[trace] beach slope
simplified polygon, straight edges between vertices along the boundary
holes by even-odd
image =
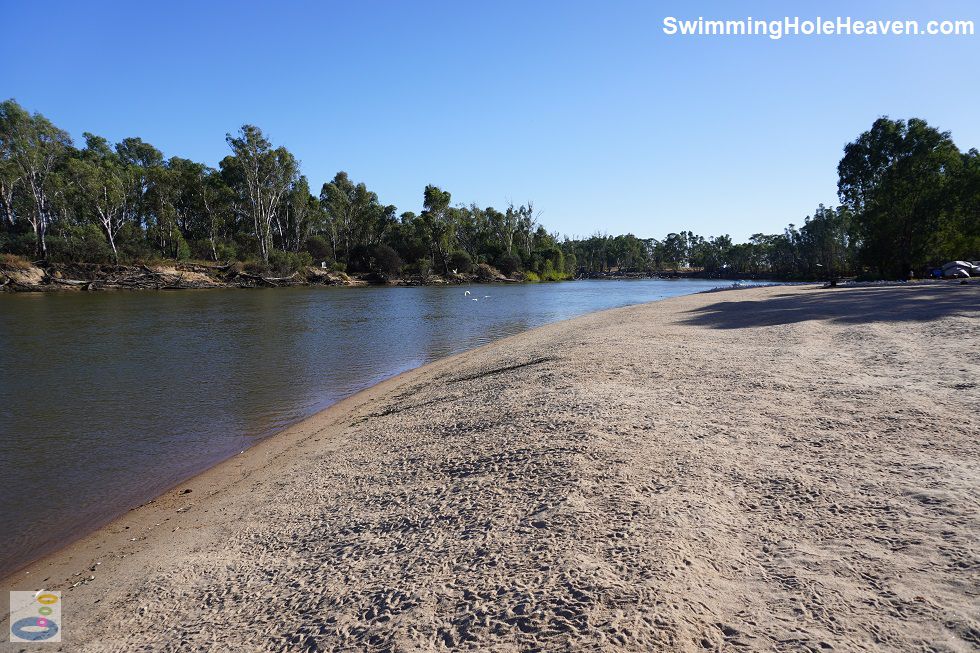
[[[696,295],[598,313],[530,331],[408,373],[355,396],[228,461],[4,582],[3,589],[62,589],[65,650],[537,650],[975,650],[980,644],[980,285],[860,288],[773,287]]]

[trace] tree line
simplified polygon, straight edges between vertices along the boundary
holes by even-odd
[[[248,260],[271,268],[290,269],[325,261],[335,269],[386,274],[467,272],[478,263],[489,263],[509,275],[520,271],[549,279],[565,278],[573,273],[554,237],[538,224],[532,203],[501,209],[454,205],[450,193],[430,184],[423,191],[423,211],[398,213],[395,206],[383,204],[376,194],[341,171],[314,195],[294,156],[286,148],[274,146],[258,127],[247,125],[225,138],[231,152],[215,168],[180,157],[165,158],[159,149],[135,136],[112,145],[104,137],[85,132],[83,145],[77,148],[68,134],[41,115],[28,112],[11,99],[0,104],[0,251],[56,262],[120,263],[161,259]]]
[[[567,243],[566,248],[588,272],[699,268],[710,274],[753,275],[808,279],[836,276],[863,276],[869,278],[906,278],[910,273],[922,277],[949,260],[980,260],[980,154],[975,148],[962,153],[953,142],[949,133],[937,130],[918,118],[907,121],[880,118],[854,141],[846,145],[838,169],[839,207],[820,206],[798,226],[790,223],[780,234],[753,234],[746,243],[734,243],[728,235],[706,238],[687,231],[668,234],[663,240],[600,235]]]
[[[646,272],[697,267],[708,274],[747,274],[805,278],[862,273],[896,277],[953,258],[979,258],[980,246],[980,159],[976,150],[961,154],[948,135],[919,120],[895,121],[883,118],[846,148],[838,170],[840,207],[820,207],[798,228],[791,224],[780,234],[756,234],[744,243],[734,243],[728,235],[706,238],[684,230],[659,240],[628,235],[565,239],[539,225],[533,203],[501,209],[453,203],[450,193],[430,184],[424,189],[422,212],[398,212],[395,206],[383,204],[375,193],[340,171],[315,194],[292,152],[272,144],[259,128],[248,124],[226,138],[230,153],[215,168],[180,157],[165,158],[160,150],[136,136],[114,143],[87,132],[80,147],[48,119],[9,100],[0,104],[0,251],[53,262],[123,263],[161,259],[238,260],[269,269],[295,270],[321,261],[338,270],[376,273],[385,276],[465,273],[484,263],[507,274],[549,280],[616,270]]]

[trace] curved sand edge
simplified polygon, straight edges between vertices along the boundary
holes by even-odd
[[[644,649],[880,647],[913,650],[926,642],[955,651],[976,645],[977,556],[980,363],[976,351],[980,297],[976,287],[840,289],[769,288],[690,296],[589,315],[520,334],[392,378],[286,430],[4,582],[0,589],[66,589],[83,578],[97,577],[65,593],[65,650],[127,650],[142,644],[158,649],[389,649],[614,647]]]

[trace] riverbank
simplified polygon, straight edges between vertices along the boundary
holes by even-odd
[[[536,329],[409,372],[352,397],[239,455],[2,583],[2,589],[64,590],[64,650],[290,649],[613,648],[653,650],[878,648],[966,650],[977,644],[975,611],[980,459],[980,363],[976,351],[980,297],[976,285],[826,289],[777,287],[698,295],[598,313]]]
[[[516,283],[541,281],[535,274],[518,272],[509,276],[486,264],[476,265],[471,272],[456,272],[446,275],[434,274],[385,277],[375,273],[348,274],[342,271],[311,266],[289,273],[264,271],[243,263],[177,262],[125,265],[69,263],[33,263],[18,257],[0,258],[0,292],[42,292],[128,290],[169,290],[192,289],[320,286],[357,286],[380,285],[409,286],[457,285],[476,283]],[[699,270],[667,270],[658,272],[618,272],[578,274],[575,280],[688,279],[779,281],[762,275],[731,275],[707,274]]]
[[[388,278],[372,273],[347,274],[341,271],[311,266],[290,273],[261,270],[240,262],[220,264],[168,262],[149,265],[72,264],[37,264],[12,258],[4,266],[0,260],[0,292],[38,292],[124,290],[160,290],[321,286],[363,286],[380,284],[409,286],[478,283],[520,283],[523,277],[507,277],[494,268],[485,265],[477,266],[473,272],[441,276],[436,274]]]

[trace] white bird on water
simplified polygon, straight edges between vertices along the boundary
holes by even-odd
[[[468,296],[472,293],[468,290],[467,289],[464,293],[464,297],[467,296]]]

